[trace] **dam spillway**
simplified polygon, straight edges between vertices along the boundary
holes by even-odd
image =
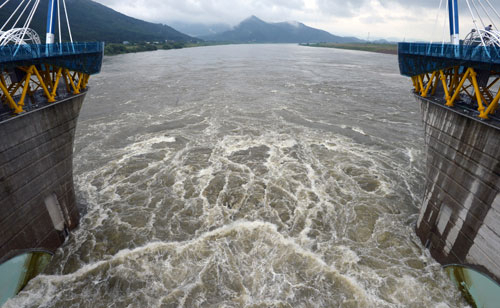
[[[292,45],[232,45],[187,49],[181,52],[159,51],[145,54],[127,54],[106,59],[106,70],[92,78],[93,86],[81,111],[75,140],[74,169],[77,199],[87,203],[87,212],[79,227],[54,257],[53,264],[45,274],[38,277],[6,307],[93,305],[152,307],[167,305],[186,307],[209,305],[265,305],[344,307],[416,306],[429,307],[444,303],[452,307],[463,307],[461,298],[437,262],[428,257],[414,232],[423,188],[423,135],[417,108],[412,101],[401,101],[400,96],[407,96],[407,80],[398,75],[395,56],[328,49],[316,49]],[[359,81],[368,78],[375,89],[369,93],[359,90]],[[367,70],[350,75],[354,65],[363,65]],[[133,78],[143,81],[131,86],[123,82]],[[387,97],[387,86],[394,95]]]

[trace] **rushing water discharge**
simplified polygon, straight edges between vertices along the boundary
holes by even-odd
[[[91,78],[91,88],[81,113],[75,140],[74,171],[78,202],[85,211],[79,228],[55,255],[46,274],[33,279],[24,291],[7,303],[6,307],[408,307],[460,307],[466,306],[440,266],[427,253],[414,233],[425,180],[425,154],[419,105],[409,96],[411,81],[399,75],[396,56],[342,50],[304,47],[293,45],[233,45],[131,54],[104,58],[103,73]]]

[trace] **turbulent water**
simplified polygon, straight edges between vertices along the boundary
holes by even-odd
[[[56,254],[46,274],[33,279],[25,290],[8,303],[6,307],[451,307],[464,306],[462,299],[440,267],[426,252],[413,232],[423,191],[425,154],[419,107],[409,95],[410,81],[398,75],[396,56],[288,45],[242,45],[199,48],[132,54],[105,58],[102,74],[91,78],[91,89],[86,99],[76,133],[74,167],[78,202],[86,209],[79,228]]]

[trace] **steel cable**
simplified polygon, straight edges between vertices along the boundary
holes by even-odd
[[[466,2],[474,24],[476,28],[476,30],[479,36],[483,47],[485,48],[486,52],[490,58],[490,55],[487,49],[486,50],[486,45],[481,34],[477,25],[476,20],[475,18],[469,2],[470,1],[466,0]]]
[[[494,11],[498,18],[500,19],[500,15],[496,10],[491,4],[489,1],[490,0],[485,0],[493,11]]]
[[[7,4],[10,0],[6,0],[1,6],[0,4],[0,9]]]
[[[486,15],[490,21],[490,23],[494,26],[497,31],[498,31],[498,29],[496,25],[486,9],[483,4],[480,0],[478,0],[479,5],[481,6]]]
[[[21,6],[25,1],[26,0],[22,0],[21,2],[16,9],[11,15],[5,23],[0,30],[0,31],[4,31],[3,30],[5,27],[15,15]]]
[[[440,0],[439,7],[437,12],[435,21],[432,32],[430,44],[434,43],[433,42],[433,39],[435,31],[438,21],[442,6],[442,1],[444,0]]]
[[[69,35],[71,43],[73,43],[72,34],[71,32],[69,20],[67,11],[66,6],[65,0],[63,0],[63,4],[66,17],[66,20],[68,28]]]
[[[486,28],[486,25],[483,20],[480,13],[479,12],[475,3],[475,0],[471,0],[473,6],[476,12],[481,23],[483,28]]]
[[[29,6],[32,0],[29,0],[25,7],[24,8],[20,15],[14,23],[12,27],[12,28],[16,28],[15,27],[21,18],[24,14],[24,13]]]

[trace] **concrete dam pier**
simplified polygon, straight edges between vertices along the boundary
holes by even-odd
[[[436,260],[446,267],[457,266],[474,270],[500,283],[500,134],[500,120],[498,116],[498,109],[500,98],[499,82],[500,78],[500,60],[494,46],[481,46],[473,44],[446,44],[398,43],[400,73],[411,78],[414,86],[413,95],[420,104],[425,131],[426,157],[426,185],[416,231],[422,242]],[[459,285],[471,285],[461,277],[456,277]]]
[[[73,180],[73,143],[78,116],[86,93],[90,76],[100,72],[104,50],[104,42],[73,42],[67,11],[64,4],[64,13],[70,40],[63,43],[61,29],[61,11],[57,0],[48,0],[46,36],[43,44],[37,32],[29,27],[41,1],[33,4],[22,27],[16,26],[32,1],[17,3],[6,1],[1,6],[3,12],[12,12],[2,29],[0,40],[0,129],[2,133],[0,150],[0,306],[17,293],[48,264],[52,253],[63,244],[70,231],[78,226],[80,215],[76,204]],[[59,31],[59,42],[55,41],[57,28]]]
[[[417,225],[417,234],[436,260],[443,264],[461,264],[470,266],[500,282],[500,213],[500,159],[500,129],[495,121],[486,122],[457,108],[449,108],[435,101],[415,95],[420,103],[425,129],[425,141],[427,149],[426,175],[427,179],[423,203]]]
[[[87,85],[91,74],[99,73],[101,67],[104,47],[103,43],[54,43],[48,47],[43,44],[33,44],[20,46],[12,44],[1,46],[0,67],[3,71],[0,75],[0,131],[2,131],[2,141],[0,145],[0,235],[0,265],[18,256],[36,251],[54,252],[64,241],[69,231],[75,228],[79,221],[79,213],[76,205],[72,171],[73,145],[75,130],[79,113],[88,89]]]
[[[78,226],[80,215],[76,202],[73,180],[73,142],[79,113],[88,89],[87,86],[90,74],[99,73],[102,61],[103,43],[61,43],[49,48],[42,44],[19,47],[13,45],[1,46],[0,67],[3,71],[0,75],[0,130],[2,134],[0,150],[0,283],[3,287],[0,293],[0,305],[23,289],[26,284],[46,267],[56,249],[63,244],[70,231]]]
[[[0,262],[25,251],[40,250],[52,252],[64,242],[66,233],[78,225],[79,215],[75,199],[72,168],[73,141],[78,117],[86,92],[83,92],[43,107],[0,122],[0,131],[4,132],[0,146],[0,235]]]
[[[454,0],[454,10],[450,10],[450,26],[453,31],[450,44],[422,43],[398,43],[398,58],[401,75],[410,77],[414,86],[413,95],[420,104],[425,132],[426,156],[426,183],[422,205],[416,227],[416,232],[422,243],[436,260],[443,265],[448,275],[470,304],[476,307],[496,307],[500,299],[500,122],[499,114],[500,90],[499,84],[500,78],[500,32],[474,29],[463,41],[458,40],[457,6]]]

